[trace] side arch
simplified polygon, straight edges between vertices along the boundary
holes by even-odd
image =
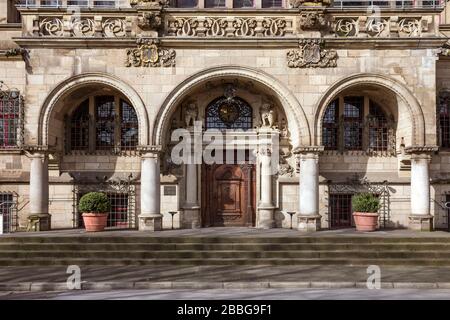
[[[57,85],[50,93],[45,100],[40,109],[39,115],[38,142],[39,145],[48,145],[50,119],[56,105],[62,97],[78,89],[91,85],[96,85],[100,84],[115,89],[124,95],[131,103],[137,114],[139,125],[139,145],[149,145],[149,124],[147,112],[144,104],[138,93],[129,85],[117,77],[106,73],[84,73],[69,78]]]
[[[175,87],[162,104],[154,121],[152,139],[153,144],[159,145],[163,145],[167,134],[169,131],[169,120],[171,115],[177,107],[189,93],[192,90],[199,85],[215,79],[231,77],[251,80],[263,86],[276,95],[286,114],[289,129],[291,133],[291,138],[293,147],[311,145],[311,134],[308,122],[303,109],[296,98],[284,84],[272,76],[260,70],[252,68],[232,65],[226,65],[205,69],[191,76]]]
[[[381,87],[394,93],[401,100],[408,110],[412,128],[411,129],[411,145],[425,145],[425,121],[423,112],[420,104],[408,88],[396,80],[382,74],[368,73],[363,73],[361,74],[355,74],[344,78],[338,81],[329,88],[322,96],[315,107],[314,130],[314,140],[317,145],[321,144],[322,120],[326,108],[329,104],[337,95],[345,90],[355,86],[366,85],[372,85]]]

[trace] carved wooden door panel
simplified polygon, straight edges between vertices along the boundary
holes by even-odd
[[[245,165],[215,164],[213,165],[204,165],[202,172],[202,202],[203,226],[252,226],[254,219],[254,165]]]

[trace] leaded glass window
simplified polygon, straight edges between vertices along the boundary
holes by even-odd
[[[350,150],[362,150],[362,125],[363,113],[364,97],[344,97],[344,110],[343,114],[344,122],[344,148]]]
[[[0,148],[17,148],[21,144],[22,122],[21,123],[22,115],[22,99],[19,92],[15,90],[11,91],[0,91]]]
[[[137,115],[133,107],[125,101],[121,100],[121,147],[127,149],[136,147],[138,144],[138,120]]]
[[[386,151],[388,148],[389,136],[389,132],[388,123],[385,115],[380,106],[370,100],[368,121],[369,123],[369,148],[374,151]]]
[[[126,101],[113,96],[96,96],[85,100],[75,111],[72,115],[70,121],[70,142],[71,150],[87,150],[92,151],[96,149],[101,150],[134,150],[138,144],[138,119],[137,114],[133,106]],[[94,109],[90,110],[90,102],[92,103]],[[93,140],[90,139],[91,134]]]
[[[113,96],[100,96],[95,99],[96,113],[95,117],[96,129],[96,147],[99,149],[108,149],[114,146],[114,142],[115,112],[115,105]]]
[[[322,142],[326,150],[327,149],[336,149],[338,145],[338,122],[339,114],[338,116],[339,106],[339,102],[337,98],[336,100],[332,101],[325,112],[323,120],[322,132],[323,140]]]
[[[446,148],[450,148],[450,94],[441,94],[439,101],[438,111],[439,113],[439,133],[440,143],[442,147]]]
[[[86,99],[75,111],[72,116],[71,129],[71,148],[74,150],[87,150],[89,145],[89,99]]]
[[[395,150],[395,138],[394,121],[390,119],[379,105],[370,99],[366,99],[362,96],[348,96],[337,98],[330,103],[324,113],[322,120],[322,144],[326,150],[364,150],[370,152],[386,152],[393,153]]]
[[[239,129],[246,130],[251,129],[253,124],[252,113],[252,109],[248,103],[239,97],[230,97],[228,98],[224,96],[217,99],[210,103],[206,110],[206,121],[205,125],[206,129],[218,129],[222,130],[229,129]]]

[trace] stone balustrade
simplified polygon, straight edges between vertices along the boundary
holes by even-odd
[[[268,13],[263,11],[235,12],[230,11],[209,13],[201,10],[185,12],[171,8],[153,8],[147,12],[139,9],[129,9],[121,11],[107,11],[83,10],[75,14],[52,10],[37,10],[26,9],[22,11],[23,21],[23,37],[73,38],[125,38],[142,36],[151,37],[190,38],[196,37],[211,38],[369,38],[432,38],[439,37],[439,13],[430,11],[421,13],[416,11],[405,11],[388,14],[384,12],[379,16],[371,15],[366,13],[352,14],[325,8],[299,11],[289,10]]]

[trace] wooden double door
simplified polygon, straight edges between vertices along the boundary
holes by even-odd
[[[202,221],[203,227],[222,226],[254,226],[255,218],[255,200],[256,196],[255,171],[255,166],[252,164],[216,164],[208,165],[204,164],[202,168]]]

